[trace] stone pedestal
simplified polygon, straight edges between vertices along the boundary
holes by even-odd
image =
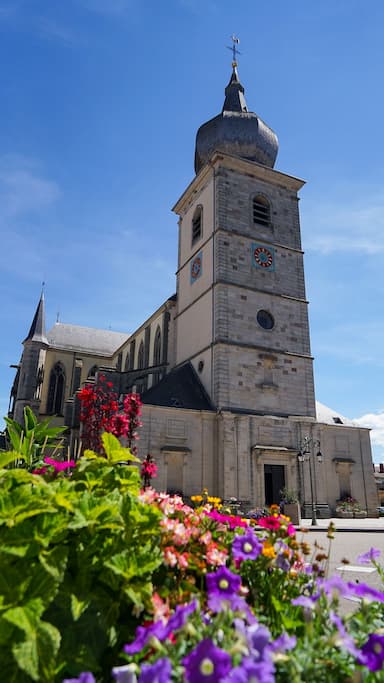
[[[299,503],[287,503],[285,504],[284,505],[284,515],[288,516],[293,524],[296,525],[300,525],[301,521],[301,516],[300,507]]]

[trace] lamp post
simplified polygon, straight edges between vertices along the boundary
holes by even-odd
[[[298,461],[302,463],[308,460],[309,466],[311,499],[312,519],[312,525],[317,527],[317,515],[315,498],[314,493],[314,484],[313,473],[315,453],[315,449],[317,449],[316,456],[318,463],[322,463],[323,457],[320,448],[320,441],[306,435],[299,447],[298,457]]]

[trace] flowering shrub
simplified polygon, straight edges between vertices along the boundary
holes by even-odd
[[[105,376],[101,373],[98,377],[96,384],[88,384],[77,393],[81,404],[80,419],[82,426],[82,438],[83,450],[90,449],[100,453],[104,452],[101,437],[103,432],[111,433],[119,438],[124,437],[132,453],[136,454],[137,449],[134,442],[138,439],[137,428],[142,425],[140,419],[142,403],[138,394],[129,394],[123,397],[123,402],[119,404],[117,392],[113,391],[113,383],[106,380]]]
[[[158,467],[153,460],[150,454],[147,455],[141,466],[141,470],[140,471],[143,482],[144,489],[150,485],[151,479],[157,476]]]

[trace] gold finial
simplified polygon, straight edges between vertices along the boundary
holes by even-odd
[[[241,54],[239,50],[237,50],[236,46],[239,45],[240,41],[238,37],[237,37],[233,34],[231,37],[232,42],[232,46],[227,46],[227,50],[228,49],[232,51],[232,66],[235,68],[237,65],[237,61],[236,56]]]

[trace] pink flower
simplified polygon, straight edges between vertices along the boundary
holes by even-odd
[[[46,473],[47,472],[47,468],[43,466],[44,467],[37,468],[33,470],[32,469],[32,474],[42,475]]]
[[[178,561],[177,555],[175,549],[172,547],[168,547],[164,549],[164,560],[166,565],[173,567],[177,565]]]
[[[224,550],[219,550],[216,544],[212,544],[207,550],[206,555],[207,563],[214,566],[220,566],[225,565],[228,556],[228,552]]]
[[[231,529],[239,527],[248,527],[248,522],[239,517],[231,515],[225,515],[220,513],[215,510],[207,511],[206,514],[209,517],[220,523],[228,524]]]
[[[76,467],[76,463],[74,460],[64,461],[59,461],[54,459],[47,456],[44,458],[44,462],[48,465],[54,468],[55,474],[66,470],[72,468]]]

